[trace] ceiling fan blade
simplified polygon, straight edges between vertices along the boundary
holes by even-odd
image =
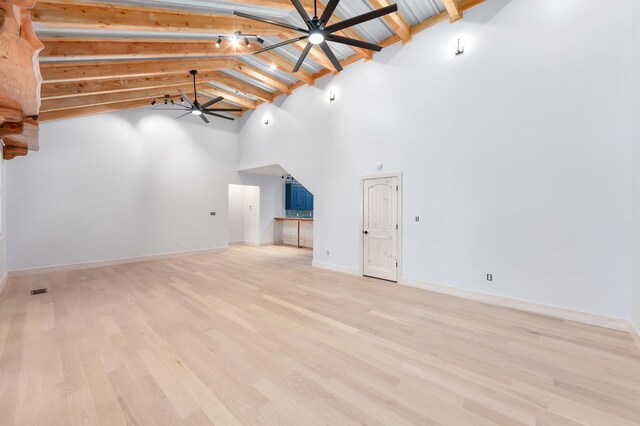
[[[244,110],[240,108],[214,108],[212,109],[205,109],[202,111],[207,112],[241,112]]]
[[[225,99],[223,98],[225,97],[219,96],[215,98],[214,98],[211,100],[200,106],[203,108],[203,109],[208,107]]]
[[[292,5],[293,4],[300,16],[307,25],[310,30],[312,28],[311,27],[309,23],[310,19],[310,18],[307,12],[299,1],[300,0],[291,0]]]
[[[398,9],[397,4],[393,4],[383,8],[368,12],[352,18],[347,19],[335,24],[325,28],[325,32],[331,33],[356,25],[372,20],[397,11]]]
[[[191,114],[191,111],[189,111],[175,118],[178,119],[179,119],[186,116]]]
[[[369,50],[377,51],[378,52],[382,50],[382,46],[367,42],[349,38],[335,35],[332,34],[327,36],[327,41],[335,42],[338,43],[357,47]]]
[[[282,42],[254,51],[253,54],[256,54],[281,47],[286,45],[291,44],[304,39],[308,38],[308,34],[300,37],[292,39]]]
[[[333,14],[340,0],[330,0],[328,4],[326,6],[320,18],[320,23],[322,29],[322,25],[327,23]]]
[[[306,47],[305,47],[298,60],[294,67],[292,72],[294,73],[298,71],[306,58],[309,52],[313,45],[309,42]]]
[[[163,111],[182,111],[189,110],[189,108],[150,108],[150,110]]]
[[[179,91],[179,92],[181,96],[189,105],[193,107],[194,105],[190,98],[188,97],[184,91],[180,90]]]
[[[325,54],[330,60],[338,72],[343,70],[343,68],[338,60],[328,45],[326,41],[325,41],[320,44],[320,46]]]
[[[257,16],[244,13],[245,12],[234,11],[234,15],[248,19],[259,21],[265,23],[282,27],[296,31],[304,32],[308,30],[299,28],[296,26],[289,24]]]
[[[211,122],[203,115],[205,114],[202,114],[198,116],[206,123],[208,124]]]
[[[230,120],[232,121],[236,119],[229,117],[219,114],[218,114],[211,112],[206,111],[203,113],[209,115],[214,116],[228,120]]]

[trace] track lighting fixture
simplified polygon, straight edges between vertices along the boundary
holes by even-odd
[[[157,102],[155,98],[154,98],[151,103],[152,106],[156,104]]]
[[[224,39],[228,40],[232,47],[239,47],[241,40],[247,48],[251,47],[251,39],[255,38],[258,43],[264,44],[264,40],[256,35],[248,34],[243,34],[239,31],[230,36],[222,35],[218,35],[218,37],[215,44],[216,48],[222,47]]]
[[[180,98],[180,102],[183,103],[184,103],[184,100],[181,96]]]
[[[175,105],[175,103],[173,99],[170,100],[171,105]]]
[[[164,104],[167,105],[168,103],[168,101],[165,97],[164,102]]]

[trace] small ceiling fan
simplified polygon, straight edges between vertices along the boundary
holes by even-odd
[[[175,104],[186,112],[182,115],[176,118],[179,119],[190,114],[200,117],[207,124],[210,122],[205,115],[213,116],[229,120],[233,120],[235,119],[216,112],[242,112],[242,108],[209,108],[213,105],[225,99],[221,96],[213,98],[213,99],[202,104],[198,100],[198,93],[196,87],[196,80],[197,70],[191,70],[190,73],[193,77],[194,97],[193,102],[183,90],[178,91],[181,97],[188,105],[183,105]],[[155,100],[154,102],[151,104],[155,104]]]
[[[278,26],[299,32],[304,35],[252,52],[256,54],[274,49],[303,40],[308,39],[308,43],[294,67],[292,71],[297,73],[313,45],[318,45],[339,72],[343,69],[338,60],[326,42],[329,41],[375,51],[382,51],[382,46],[350,38],[339,36],[333,33],[383,16],[398,11],[397,3],[330,25],[327,25],[340,0],[329,0],[320,18],[317,15],[317,0],[314,0],[314,15],[311,19],[299,0],[291,0],[298,13],[306,24],[307,29],[300,28],[294,25],[235,11],[234,15]]]

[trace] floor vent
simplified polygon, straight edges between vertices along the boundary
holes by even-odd
[[[31,295],[35,295],[47,293],[49,291],[45,288],[43,288],[39,289],[31,290]]]

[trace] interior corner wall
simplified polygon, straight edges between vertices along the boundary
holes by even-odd
[[[7,199],[7,250],[9,271],[141,257],[171,253],[220,248],[228,246],[228,183],[238,183],[236,122],[217,120],[210,125],[201,124],[190,117],[175,121],[175,113],[141,109],[42,123],[40,127],[40,151],[6,162]]]
[[[454,25],[442,23],[414,36],[412,43],[387,47],[371,61],[352,64],[337,76],[328,76],[269,105],[264,104],[239,122],[239,169],[279,164],[314,194],[314,260],[346,270],[359,270],[359,177],[377,173],[376,163],[383,162],[382,172],[403,171],[403,278],[520,299],[622,319],[630,319],[632,198],[631,189],[631,0],[620,0],[614,9],[594,0],[490,0],[465,12],[465,18]],[[466,49],[462,56],[454,56],[458,37]],[[336,94],[336,101],[329,102],[329,88]],[[486,282],[486,273],[493,273],[494,282]]]
[[[631,311],[632,322],[636,330],[640,335],[640,2],[634,1],[633,6],[633,112],[632,118],[633,146],[633,222],[633,250],[632,263],[633,273],[631,301],[632,304]]]

